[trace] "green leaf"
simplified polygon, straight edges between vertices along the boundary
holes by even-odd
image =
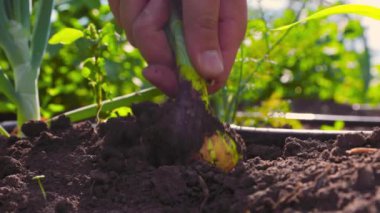
[[[44,54],[47,46],[48,39],[50,34],[51,24],[50,18],[53,10],[54,4],[54,0],[39,0],[38,3],[36,18],[34,25],[34,28],[32,33],[31,48],[30,52],[32,53],[32,57],[31,61],[32,69],[35,73],[36,78],[39,74],[39,70],[42,60]]]
[[[348,39],[355,39],[363,35],[364,31],[364,29],[359,20],[349,20],[348,24],[347,25],[344,30],[344,37]]]
[[[380,8],[376,7],[358,4],[345,4],[347,5],[342,5],[334,6],[329,8],[323,9],[301,20],[288,25],[273,29],[274,31],[278,31],[285,30],[301,23],[311,20],[323,18],[331,15],[344,14],[355,14],[368,17],[375,19],[380,20]]]
[[[91,70],[87,67],[83,67],[81,71],[82,76],[86,78],[89,78],[91,74]]]
[[[337,130],[341,130],[344,129],[345,125],[345,122],[343,121],[336,121],[334,122],[334,126]]]
[[[112,111],[111,115],[110,116],[110,117],[114,117],[113,118],[122,116],[124,117],[130,115],[134,114],[133,113],[131,108],[129,107],[121,107],[119,108],[118,108]]]
[[[52,103],[48,105],[48,109],[52,112],[56,113],[61,112],[65,109],[65,106],[61,104],[54,104]]]
[[[63,44],[65,45],[70,44],[83,37],[84,37],[84,33],[82,31],[72,28],[64,28],[57,33],[53,35],[51,39],[49,40],[49,44]]]
[[[17,96],[18,97],[13,85],[12,84],[5,73],[0,68],[0,93],[2,93],[10,100],[14,103],[17,104],[18,102]]]
[[[0,125],[0,135],[5,136],[3,137],[9,138],[10,136],[8,132]]]
[[[117,51],[117,49],[118,47],[116,38],[115,33],[114,25],[110,23],[107,23],[102,29],[101,33],[102,37],[102,43],[106,46],[108,47],[109,51],[113,52]]]
[[[333,125],[334,126],[327,125],[323,125],[321,126],[321,130],[343,130],[345,126],[345,125],[344,121],[335,121]]]

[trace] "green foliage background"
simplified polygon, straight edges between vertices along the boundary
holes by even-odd
[[[332,1],[327,5],[322,1],[291,1],[287,10],[274,12],[251,8],[246,38],[242,45],[230,78],[225,88],[212,97],[212,104],[215,112],[223,120],[240,124],[257,125],[267,125],[271,120],[261,120],[239,119],[236,115],[237,110],[253,111],[267,113],[275,111],[291,111],[288,100],[295,98],[307,98],[327,100],[334,100],[340,103],[363,103],[378,104],[380,100],[380,81],[373,77],[380,74],[380,65],[371,64],[369,49],[365,35],[365,30],[361,25],[360,21],[350,16],[335,16],[331,18],[307,22],[286,32],[272,32],[267,30],[293,22],[300,16],[300,11],[310,13],[316,10],[342,1]],[[92,56],[88,41],[81,39],[70,45],[49,45],[41,68],[40,83],[40,95],[43,117],[47,117],[82,106],[94,103],[94,95],[87,79],[82,75],[81,64],[85,59]],[[104,51],[106,78],[109,83],[109,98],[137,91],[150,86],[148,82],[142,77],[141,71],[146,65],[139,52],[128,43],[122,30],[116,26],[117,46],[113,51]],[[108,6],[107,1],[63,0],[57,0],[53,17],[52,34],[64,28],[70,27],[83,30],[87,27],[89,23],[93,23],[98,29],[102,29],[107,23],[114,22]],[[5,97],[0,94],[0,113],[14,112],[14,106],[6,101]],[[11,75],[5,56],[0,51],[0,65],[8,75]],[[371,69],[376,71],[375,76],[371,75]],[[260,0],[253,3],[260,5]]]

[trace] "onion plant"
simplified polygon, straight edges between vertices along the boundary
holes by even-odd
[[[172,49],[176,58],[176,62],[179,73],[179,81],[185,81],[190,82],[193,90],[199,94],[204,106],[209,112],[211,114],[209,103],[209,97],[207,87],[207,83],[197,72],[195,68],[192,64],[185,44],[183,32],[183,26],[180,11],[181,6],[179,2],[172,1],[175,5],[172,10],[167,33]],[[235,167],[238,162],[242,157],[237,148],[237,142],[226,132],[222,130],[216,130],[214,133],[203,138],[203,144],[199,152],[202,159],[224,171],[229,171]]]
[[[38,78],[41,61],[46,48],[50,30],[50,19],[53,8],[54,0],[39,0],[32,11],[32,0],[0,0],[0,47],[4,52],[8,60],[13,73],[13,84],[0,66],[0,92],[4,94],[7,98],[15,104],[17,108],[17,121],[19,126],[26,121],[31,120],[40,120],[40,110],[38,90]],[[34,17],[32,20],[32,14]]]

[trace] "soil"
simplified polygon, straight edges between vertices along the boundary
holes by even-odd
[[[264,212],[327,211],[378,212],[380,208],[380,152],[354,155],[350,155],[345,152],[353,147],[371,147],[380,148],[380,127],[370,137],[359,134],[343,135],[332,141],[302,140],[295,138],[287,138],[283,146],[274,145],[269,140],[267,144],[249,143],[245,149],[242,143],[239,150],[246,153],[246,159],[242,161],[230,172],[226,173],[198,159],[196,154],[201,145],[202,135],[206,135],[218,128],[225,128],[214,119],[198,117],[191,113],[194,106],[186,102],[169,102],[162,105],[144,103],[133,106],[134,116],[111,119],[97,127],[89,122],[73,124],[65,117],[61,117],[49,126],[42,122],[30,122],[24,125],[22,129],[27,137],[0,138],[0,212],[156,212]],[[37,181],[31,179],[38,175],[45,175],[42,183],[47,195],[45,201]],[[188,114],[174,110],[170,107],[178,103],[185,104],[183,108]],[[190,125],[188,130],[180,132],[173,132],[173,126],[182,127]],[[185,144],[178,145],[178,140]],[[204,109],[199,108],[198,114]],[[198,122],[185,123],[194,120]]]

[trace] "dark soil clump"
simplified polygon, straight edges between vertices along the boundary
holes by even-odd
[[[26,138],[13,137],[7,140],[0,139],[0,212],[298,212],[329,212],[333,211],[354,212],[379,212],[380,194],[380,152],[352,155],[347,155],[346,150],[356,147],[377,147],[379,128],[368,138],[362,135],[341,136],[337,141],[300,140],[296,138],[287,138],[284,146],[247,144],[247,159],[239,163],[235,169],[226,173],[198,159],[197,150],[201,145],[202,138],[198,134],[208,134],[218,128],[225,127],[211,118],[196,118],[208,124],[209,128],[200,128],[198,121],[191,125],[191,129],[181,134],[171,132],[173,126],[184,127],[189,120],[195,119],[191,113],[186,115],[186,120],[173,121],[183,114],[171,110],[169,105],[156,105],[148,102],[133,106],[134,116],[111,119],[95,128],[91,123],[85,122],[71,125],[65,118],[60,118],[60,123],[55,124],[54,128],[40,129],[38,134],[33,134]],[[38,185],[32,178],[38,174],[46,177],[42,182],[47,194],[47,200],[45,201]],[[172,135],[172,140],[164,141],[165,135]],[[185,143],[183,147],[177,145],[178,141]],[[191,130],[199,133],[192,135]],[[164,125],[156,120],[163,120]],[[185,110],[194,107],[189,105]],[[29,127],[25,126],[27,132]]]
[[[50,129],[54,131],[54,130],[57,131],[67,129],[72,127],[70,120],[70,119],[64,116],[59,116],[59,117],[51,122]]]
[[[41,132],[48,130],[48,127],[46,123],[41,121],[30,121],[26,123],[21,127],[21,130],[26,136],[31,137],[35,137],[39,136]]]

